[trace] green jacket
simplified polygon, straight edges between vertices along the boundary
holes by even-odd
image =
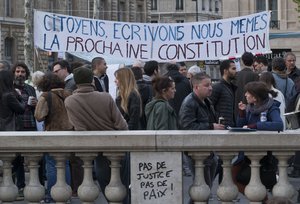
[[[160,99],[154,99],[146,105],[145,109],[145,113],[147,121],[147,130],[177,130],[177,117],[175,112],[171,106],[169,105],[168,101]]]

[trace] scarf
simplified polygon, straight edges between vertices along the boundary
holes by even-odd
[[[247,113],[248,111],[253,114],[260,114],[261,112],[265,112],[267,110],[272,106],[274,101],[273,98],[269,98],[267,99],[260,105],[248,104],[246,109]]]

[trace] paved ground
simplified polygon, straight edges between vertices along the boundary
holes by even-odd
[[[183,191],[184,199],[184,204],[188,204],[189,202],[189,196],[188,192],[189,188],[192,183],[192,177],[184,177],[184,187]],[[217,190],[218,185],[218,181],[216,179],[213,186],[212,195],[212,199],[207,203],[210,204],[218,204],[221,202],[219,201],[218,201],[216,192]],[[297,190],[300,189],[300,178],[289,178],[289,179],[291,183]],[[98,204],[107,204],[107,203],[104,198],[102,193],[101,193],[95,203]],[[238,198],[238,202],[235,203],[242,203],[240,204],[248,203],[248,202],[242,194],[239,194]],[[79,199],[77,198],[72,198],[71,203],[74,204],[79,204],[81,203]],[[27,202],[23,201],[18,201],[14,203],[17,204],[24,204]],[[296,204],[298,194],[296,194],[293,198],[293,200]],[[268,196],[272,196],[271,194]]]

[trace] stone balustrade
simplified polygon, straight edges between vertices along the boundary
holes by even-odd
[[[103,153],[111,162],[111,180],[104,193],[111,204],[121,204],[123,199],[126,195],[126,190],[120,179],[120,161],[126,152],[181,152],[186,151],[195,161],[195,176],[193,184],[189,190],[190,196],[195,204],[206,203],[210,194],[210,187],[205,183],[203,161],[211,151],[216,151],[223,161],[223,179],[217,190],[217,194],[222,203],[232,203],[238,194],[237,188],[233,183],[231,173],[231,160],[240,151],[244,151],[251,161],[251,179],[245,190],[245,195],[251,203],[261,203],[266,195],[266,190],[260,179],[259,172],[259,160],[271,150],[279,161],[279,179],[272,192],[274,196],[286,196],[291,198],[296,192],[287,179],[287,160],[295,151],[300,149],[300,130],[291,130],[283,132],[240,132],[218,131],[93,131],[35,132],[0,132],[0,158],[3,162],[3,177],[0,187],[0,200],[4,203],[13,203],[17,196],[18,190],[12,180],[11,162],[18,152],[25,157],[29,170],[29,181],[24,190],[25,199],[30,203],[40,203],[44,196],[44,187],[39,183],[38,174],[38,162],[44,153],[48,153],[54,157],[57,163],[57,181],[50,193],[57,203],[65,203],[71,198],[71,189],[65,181],[65,162],[73,152],[83,160],[84,178],[82,183],[78,190],[78,195],[83,203],[93,203],[99,194],[99,188],[93,183],[92,172],[92,162],[98,153]]]

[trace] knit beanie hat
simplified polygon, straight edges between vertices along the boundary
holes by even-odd
[[[73,72],[74,78],[75,83],[77,84],[92,83],[93,79],[93,71],[92,73],[91,69],[83,67],[78,67],[80,68],[76,68]]]

